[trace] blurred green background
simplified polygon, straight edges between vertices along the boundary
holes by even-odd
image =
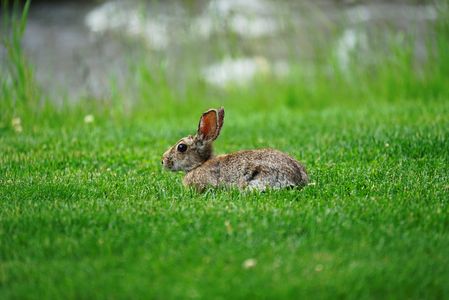
[[[198,105],[199,110],[214,104],[246,103],[248,107],[255,106],[320,107],[341,103],[373,103],[380,101],[412,99],[431,100],[447,95],[448,47],[447,2],[405,1],[313,1],[257,1],[218,0],[214,1],[112,1],[108,2],[84,1],[34,2],[26,18],[20,19],[20,6],[14,9],[13,1],[3,1],[3,46],[1,50],[2,90],[2,110],[10,112],[24,106],[37,108],[49,103],[58,108],[83,102],[128,113],[139,111],[172,111],[171,105]],[[242,102],[241,97],[249,98]]]

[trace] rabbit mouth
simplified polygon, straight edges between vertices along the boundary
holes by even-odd
[[[169,159],[163,159],[162,163],[165,169],[167,170],[176,172],[177,171],[184,171],[185,169],[180,164]]]
[[[177,171],[181,171],[188,172],[201,165],[201,163],[192,165],[188,164],[187,165],[183,162],[177,161],[176,160],[174,161],[168,158],[163,158],[161,162],[164,168],[167,170],[176,172]]]
[[[172,161],[166,158],[163,158],[162,160],[162,164],[165,169],[174,171],[174,165]]]

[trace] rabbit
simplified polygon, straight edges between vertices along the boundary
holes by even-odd
[[[183,182],[184,186],[192,187],[199,191],[203,191],[209,187],[236,187],[242,190],[247,189],[263,191],[268,188],[275,189],[290,187],[301,187],[307,185],[309,180],[305,169],[298,161],[286,154],[274,149],[243,150],[229,154],[214,156],[212,144],[218,137],[224,122],[224,108],[210,109],[203,113],[200,119],[197,132],[195,136],[190,135],[181,139],[164,153],[161,162],[164,168],[173,171],[182,171],[186,172]]]

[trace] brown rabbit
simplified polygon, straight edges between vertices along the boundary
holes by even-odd
[[[286,154],[274,149],[245,150],[214,157],[212,143],[218,137],[224,121],[224,108],[217,109],[211,109],[202,114],[196,135],[182,138],[173,146],[163,154],[162,163],[165,168],[174,171],[183,171],[187,173],[183,181],[184,186],[192,186],[201,191],[208,187],[220,187],[218,186],[245,188],[263,190],[267,188],[279,188],[301,186],[308,184],[308,176],[304,167],[296,160]]]

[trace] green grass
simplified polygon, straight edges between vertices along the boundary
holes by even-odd
[[[407,49],[398,47],[377,67],[354,64],[347,73],[339,73],[330,54],[325,66],[316,65],[312,73],[297,65],[287,78],[277,80],[266,75],[245,88],[230,87],[222,91],[209,87],[192,75],[182,93],[173,89],[160,68],[149,69],[144,62],[132,79],[134,98],[128,99],[127,91],[112,90],[111,98],[103,101],[80,100],[77,104],[58,107],[42,100],[32,72],[20,47],[20,30],[13,33],[14,47],[9,49],[17,61],[9,66],[8,76],[0,78],[0,299],[160,298],[241,299],[264,298],[441,299],[449,297],[449,95],[447,70],[449,65],[449,24],[444,17],[438,25],[436,38],[431,45],[433,60],[417,71]],[[163,171],[160,162],[162,152],[181,137],[194,132],[201,111],[224,104],[226,111],[225,125],[216,144],[217,154],[250,148],[272,147],[288,152],[306,165],[313,184],[301,190],[270,191],[263,193],[215,190],[200,194],[181,186],[182,174]],[[243,267],[246,259],[256,259],[256,265],[251,268]],[[94,123],[84,123],[84,116],[94,115]]]
[[[160,166],[160,154],[180,136],[194,130],[198,116],[180,116],[177,123],[160,119],[113,122],[101,118],[90,124],[84,124],[81,117],[77,124],[24,128],[24,133],[4,132],[1,137],[0,180],[0,298],[223,298],[295,298],[299,296],[326,298],[445,298],[449,296],[449,197],[449,118],[448,101],[431,103],[411,102],[394,105],[382,103],[375,107],[339,108],[299,111],[279,108],[266,113],[246,114],[230,105],[221,138],[217,142],[217,152],[225,152],[246,148],[273,146],[290,153],[305,163],[315,184],[300,190],[275,191],[259,194],[234,191],[210,191],[204,194],[197,194],[181,187],[182,175],[163,171]],[[258,260],[253,269],[242,268],[243,261],[250,258]]]

